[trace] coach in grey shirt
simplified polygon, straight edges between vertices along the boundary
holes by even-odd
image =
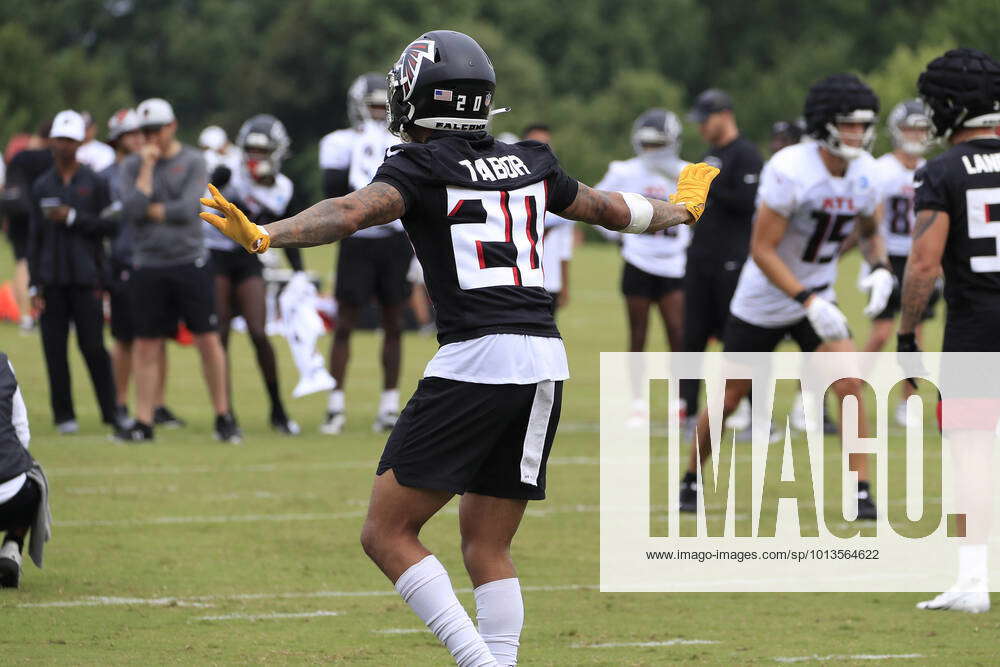
[[[133,363],[137,391],[136,424],[120,436],[133,441],[152,440],[153,414],[158,382],[158,362],[163,356],[165,339],[174,335],[181,319],[193,335],[201,357],[204,373],[216,416],[215,428],[218,439],[229,442],[238,441],[239,436],[225,390],[225,357],[216,328],[213,278],[207,265],[207,252],[204,247],[199,198],[205,193],[208,182],[204,160],[199,151],[183,145],[176,139],[177,123],[171,105],[163,99],[151,98],[141,103],[136,109],[146,142],[137,155],[129,156],[121,165],[123,221],[132,228],[134,269],[132,292],[135,296],[133,312],[136,338],[133,347]]]

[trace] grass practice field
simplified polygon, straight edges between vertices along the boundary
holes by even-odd
[[[325,411],[325,394],[288,401],[291,414],[304,428],[300,438],[279,437],[268,429],[266,399],[248,340],[236,333],[232,342],[235,406],[246,437],[244,446],[223,446],[211,439],[211,412],[194,349],[170,345],[169,405],[190,422],[185,430],[159,431],[154,445],[112,445],[99,417],[79,353],[72,351],[74,388],[81,435],[58,437],[52,424],[40,340],[5,325],[0,328],[0,345],[13,359],[30,412],[33,435],[31,450],[48,471],[55,523],[42,572],[26,561],[20,591],[0,591],[0,663],[122,664],[343,663],[371,665],[447,665],[449,656],[361,551],[358,540],[373,475],[385,438],[371,431],[380,386],[376,334],[356,335],[347,389],[347,431],[339,437],[321,436],[316,429]],[[603,594],[598,591],[598,352],[623,349],[626,337],[623,305],[618,291],[620,259],[614,245],[584,245],[572,263],[571,301],[559,317],[574,376],[566,385],[561,425],[549,467],[549,500],[531,505],[514,547],[527,613],[520,653],[523,665],[658,665],[679,662],[726,664],[793,662],[868,664],[879,659],[904,664],[997,664],[1000,616],[920,612],[914,609],[918,594]],[[474,603],[459,553],[456,506],[454,502],[425,528],[424,540],[447,567],[463,601],[474,617]],[[408,398],[437,344],[412,333],[405,338],[402,396]],[[859,342],[868,335],[856,286],[857,254],[842,266],[839,294]],[[286,396],[297,378],[286,343],[275,339]],[[308,251],[307,266],[328,278],[332,252],[327,248]],[[938,322],[928,331],[927,349],[941,349]],[[665,350],[661,326],[654,325],[650,350]],[[0,275],[10,275],[9,255],[5,248]]]

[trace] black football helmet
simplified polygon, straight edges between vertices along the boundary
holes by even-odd
[[[347,109],[349,119],[352,125],[356,127],[372,119],[369,108],[373,106],[385,107],[388,100],[386,77],[373,72],[359,75],[349,88]]]
[[[879,101],[873,90],[853,74],[834,74],[814,83],[809,90],[805,102],[804,113],[806,132],[824,146],[833,154],[844,159],[851,160],[870,150],[875,139],[875,123],[879,109]],[[864,123],[866,127],[860,148],[843,144],[836,125],[845,122]]]
[[[238,132],[236,143],[241,150],[243,163],[249,174],[256,181],[267,184],[273,183],[281,168],[282,162],[288,152],[290,141],[285,127],[281,121],[269,114],[260,114],[252,117],[243,123]]]
[[[387,76],[388,90],[387,114],[389,130],[407,141],[411,140],[407,130],[414,125],[435,130],[474,132],[485,130],[488,123],[496,81],[493,65],[485,52],[475,40],[462,33],[446,30],[436,30],[424,34],[409,44]]]
[[[887,121],[887,126],[892,139],[893,147],[911,155],[923,155],[931,145],[931,133],[932,125],[928,108],[920,98],[903,101],[896,105],[889,114]],[[906,137],[903,132],[904,128],[924,130],[923,139],[915,141]]]
[[[930,108],[932,121],[937,135],[947,138],[955,130],[961,127],[988,127],[1000,125],[1000,63],[984,52],[969,48],[950,49],[943,55],[931,61],[919,78],[917,86],[920,95]]]

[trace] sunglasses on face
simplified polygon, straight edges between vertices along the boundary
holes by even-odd
[[[159,133],[163,126],[164,125],[152,125],[141,128],[141,133],[147,136],[152,135]]]

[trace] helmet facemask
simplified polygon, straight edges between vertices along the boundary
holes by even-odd
[[[848,161],[853,160],[870,151],[874,143],[876,135],[875,121],[877,116],[872,109],[857,109],[847,113],[834,115],[834,122],[828,122],[825,126],[825,136],[820,140],[822,144],[831,154]],[[864,125],[864,129],[861,135],[861,146],[854,146],[847,143],[838,126],[842,123],[860,123]]]
[[[681,124],[674,113],[661,109],[651,109],[639,116],[633,125],[632,138],[633,149],[642,162],[652,169],[669,174],[672,166],[676,164],[681,145]]]

